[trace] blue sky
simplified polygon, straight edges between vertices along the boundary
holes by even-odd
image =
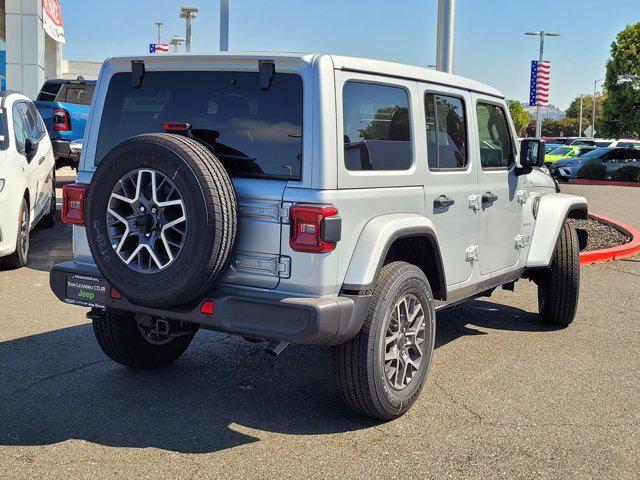
[[[617,32],[627,25],[640,21],[640,0],[458,0],[456,31],[455,73],[488,83],[498,88],[510,98],[527,101],[530,61],[538,56],[538,37],[525,37],[522,32],[534,30],[561,32],[561,37],[546,39],[544,57],[552,62],[550,102],[565,110],[573,97],[593,91],[593,80],[603,77],[612,42]],[[438,0],[230,0],[230,50],[292,51],[334,53],[384,59],[424,66],[435,63],[435,40]],[[217,51],[219,34],[218,0],[188,0],[184,2],[167,0],[63,0],[63,18],[67,42],[62,56],[71,60],[101,60],[111,55],[146,53],[150,42],[156,39],[155,20],[164,22],[163,41],[176,34],[184,35],[184,20],[178,18],[179,5],[184,4],[199,6],[200,12],[193,25],[193,52]]]

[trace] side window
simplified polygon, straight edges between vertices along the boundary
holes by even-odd
[[[429,93],[425,94],[425,104],[428,164],[430,169],[456,169],[465,168],[467,164],[467,134],[464,102],[459,98]]]
[[[25,116],[26,110],[22,101],[18,103],[14,103],[12,110],[13,115],[14,138],[15,136],[16,150],[23,155],[25,151],[25,145],[28,134],[27,125]]]
[[[45,129],[41,117],[34,104],[30,103],[27,106],[27,117],[29,125],[32,129],[32,134],[31,138],[39,140],[43,137],[45,133]]]
[[[514,162],[511,135],[509,129],[507,120],[504,109],[496,105],[479,102],[477,105],[477,115],[479,136],[481,164],[482,168],[508,168]]]
[[[403,88],[351,81],[343,86],[343,117],[345,165],[348,170],[406,170],[412,166],[412,149],[409,114],[409,101],[407,92]]]

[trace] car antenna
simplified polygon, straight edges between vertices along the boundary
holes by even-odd
[[[138,60],[131,61],[132,77],[132,89],[138,89],[141,87],[146,73],[144,61]]]
[[[275,75],[275,63],[272,61],[259,61],[259,72],[260,86],[261,90],[266,91],[270,89],[273,79]]]

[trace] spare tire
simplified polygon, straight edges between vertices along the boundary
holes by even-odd
[[[168,306],[189,302],[207,291],[228,267],[235,242],[237,229],[237,201],[231,180],[219,160],[205,147],[193,139],[173,134],[146,134],[130,138],[113,148],[102,160],[94,173],[87,195],[85,212],[88,243],[95,262],[107,281],[119,292],[133,302],[148,306]]]

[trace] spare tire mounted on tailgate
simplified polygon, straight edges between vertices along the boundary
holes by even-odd
[[[173,134],[144,134],[127,140],[112,149],[101,162],[95,172],[87,196],[86,227],[88,242],[96,264],[109,283],[134,303],[152,306],[175,305],[190,301],[203,294],[227,268],[236,238],[237,224],[237,201],[230,178],[221,163],[210,151],[193,139]]]

